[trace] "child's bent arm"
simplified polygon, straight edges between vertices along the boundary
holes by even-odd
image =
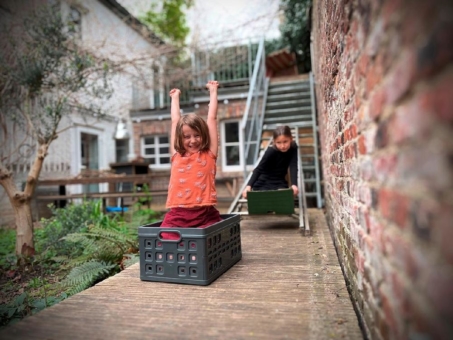
[[[174,151],[175,151],[174,146],[174,142],[176,131],[176,127],[178,122],[180,118],[180,104],[179,102],[180,90],[175,88],[169,92],[171,99],[172,97],[171,104],[171,124],[170,145],[170,155],[173,155]]]
[[[218,142],[217,119],[217,112],[218,104],[217,89],[219,85],[217,81],[209,81],[206,86],[210,92],[210,98],[208,114],[207,120],[207,124],[209,129],[210,143],[210,149],[213,154],[217,157],[218,151]]]
[[[251,186],[247,185],[242,194],[243,198],[246,199],[247,197],[247,192],[251,191]]]

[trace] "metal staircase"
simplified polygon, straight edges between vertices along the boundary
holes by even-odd
[[[296,201],[296,214],[300,220],[300,227],[305,229],[305,234],[310,234],[306,209],[310,206],[322,207],[321,178],[318,143],[316,116],[312,73],[307,76],[280,81],[271,81],[266,90],[264,112],[262,119],[261,142],[259,155],[255,162],[255,166],[259,163],[266,147],[271,143],[273,130],[279,125],[287,125],[293,130],[293,136],[299,147],[299,183],[303,181],[304,185],[299,185],[300,193]],[[247,215],[247,200],[242,199],[241,195],[251,175],[251,171],[245,178],[243,185],[236,198],[230,206],[229,213],[238,213],[242,215]],[[307,197],[310,200],[307,206]]]
[[[272,131],[279,125],[287,125],[294,131],[293,136],[299,147],[300,155],[303,168],[305,195],[309,200],[309,205],[319,208],[323,207],[321,187],[321,174],[319,158],[318,135],[318,130],[316,118],[313,77],[311,73],[306,77],[283,81],[271,81],[268,90],[265,113],[263,123],[263,137],[272,136]]]

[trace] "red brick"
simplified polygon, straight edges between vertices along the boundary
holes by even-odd
[[[401,338],[400,330],[397,319],[399,319],[400,316],[393,297],[386,289],[381,286],[380,292],[379,290],[382,305],[382,309],[384,314],[384,319],[389,329],[389,332],[396,338]]]
[[[370,159],[364,159],[366,160],[362,160],[360,164],[360,175],[363,180],[368,181],[372,179],[374,175],[374,170],[372,162]]]
[[[360,251],[356,249],[355,251],[354,249],[354,257],[355,263],[354,263],[356,267],[358,272],[363,273],[364,273],[364,270],[365,258]]]
[[[371,202],[372,204],[371,197],[371,191],[368,185],[366,184],[362,184],[364,185],[360,185],[359,190],[359,201],[363,203],[368,207],[371,207]]]
[[[385,95],[387,104],[393,104],[403,97],[409,90],[413,84],[415,69],[415,55],[409,51],[403,52],[400,58],[394,67],[390,70],[390,74],[387,81],[385,85],[386,93]]]
[[[429,112],[434,115],[442,122],[446,122],[450,123],[453,122],[453,97],[452,93],[453,83],[453,73],[450,72],[437,83],[432,86],[425,92],[421,94],[420,99],[420,103],[421,107],[425,112]]]
[[[359,110],[357,114],[358,126],[359,124],[360,130],[363,130],[368,124],[371,120],[369,106],[362,106]]]
[[[361,154],[363,155],[367,153],[367,149],[365,143],[365,137],[362,135],[360,135],[358,141],[358,146],[359,154]]]
[[[407,186],[415,186],[420,190],[436,193],[438,195],[444,195],[451,191],[452,183],[451,170],[449,166],[449,157],[446,149],[439,149],[435,143],[422,143],[411,146],[411,148],[407,148],[400,150],[398,157],[397,173],[396,174],[398,179]]]
[[[379,211],[384,218],[389,219],[390,219],[392,212],[392,204],[391,199],[392,193],[390,190],[384,189],[380,189],[379,192],[378,200],[379,204]]]
[[[433,316],[431,310],[417,300],[413,299],[408,299],[408,308],[410,311],[410,315],[407,321],[407,333],[412,335],[413,337],[417,337],[431,339],[449,339],[449,337],[446,337],[447,333],[446,334],[445,328],[450,326],[442,325],[442,321]]]
[[[375,90],[371,96],[369,106],[370,104],[370,116],[372,119],[376,119],[381,115],[383,114],[384,105],[386,101],[386,89],[384,88],[379,88]]]
[[[433,309],[437,311],[442,319],[447,320],[453,320],[453,268],[440,264],[434,264],[426,268],[428,274],[425,281],[424,290],[426,294],[433,306]]]
[[[384,182],[390,178],[395,177],[396,168],[398,159],[398,156],[389,152],[374,158],[373,163],[376,177],[379,181]]]
[[[400,308],[399,309],[400,313],[401,313],[400,317],[403,319],[407,319],[410,314],[410,310],[408,304],[408,290],[412,287],[408,287],[403,278],[401,273],[398,271],[393,271],[390,275],[389,285],[390,285],[393,295]]]
[[[354,113],[355,113],[351,108],[347,108],[344,110],[344,114],[343,114],[345,122],[347,123],[351,121],[354,117]]]
[[[390,141],[399,144],[411,138],[426,138],[428,133],[433,129],[433,119],[419,104],[416,97],[403,105],[397,107],[393,116],[389,120],[388,125]]]
[[[379,249],[382,249],[382,240],[383,240],[382,236],[383,230],[383,226],[379,220],[374,216],[370,216],[369,231],[369,235],[373,241]]]
[[[353,123],[350,127],[350,130],[351,138],[356,138],[357,136],[357,126],[354,124]]]
[[[452,244],[453,236],[453,204],[441,204],[438,208],[434,213],[435,214],[432,222],[433,235],[433,239],[441,254],[441,257],[445,259],[450,265],[453,265],[453,248]]]
[[[368,93],[369,93],[373,92],[374,88],[375,90],[381,82],[383,77],[383,72],[382,57],[378,56],[380,57],[376,58],[374,62],[370,68],[366,76],[366,89]]]
[[[368,68],[370,64],[370,58],[366,53],[362,53],[357,60],[356,67],[356,71],[358,75],[362,76],[366,76],[367,72],[368,72]]]

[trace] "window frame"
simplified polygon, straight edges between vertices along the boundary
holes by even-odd
[[[240,133],[241,123],[241,119],[230,119],[221,121],[221,147],[222,163],[221,161],[222,167],[222,172],[232,172],[243,171],[243,159],[242,155],[244,151],[241,146],[243,142],[242,139],[242,134]],[[238,144],[239,154],[239,165],[226,165],[227,158],[227,154],[226,150],[227,146],[235,145]],[[226,135],[227,137],[226,128],[226,124],[234,123],[236,122],[238,126],[238,133],[239,141],[235,144],[226,142]]]
[[[145,161],[149,162],[150,158],[155,160],[155,164],[148,163],[151,169],[168,169],[171,167],[171,163],[170,144],[170,136],[167,134],[153,134],[151,135],[145,135],[141,137],[141,154]],[[149,144],[145,144],[145,138],[154,138],[154,147],[155,153],[152,155],[147,155],[145,151],[148,148],[150,148]],[[160,164],[160,157],[166,157],[167,155],[169,159],[169,163]],[[160,147],[168,147],[168,154],[160,154]],[[168,138],[168,143],[160,143],[159,138],[164,137]]]

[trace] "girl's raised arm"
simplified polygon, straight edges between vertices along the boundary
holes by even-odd
[[[213,154],[217,157],[218,151],[218,141],[217,118],[217,113],[218,101],[217,90],[219,85],[217,81],[209,81],[206,86],[210,92],[210,99],[208,112],[207,123],[209,129],[210,141],[210,149]]]
[[[174,147],[174,143],[176,131],[176,127],[178,122],[180,118],[180,104],[179,99],[181,91],[177,88],[173,88],[169,93],[170,97],[172,98],[171,103],[171,124],[170,145],[170,156],[172,156],[173,155],[175,151]]]

